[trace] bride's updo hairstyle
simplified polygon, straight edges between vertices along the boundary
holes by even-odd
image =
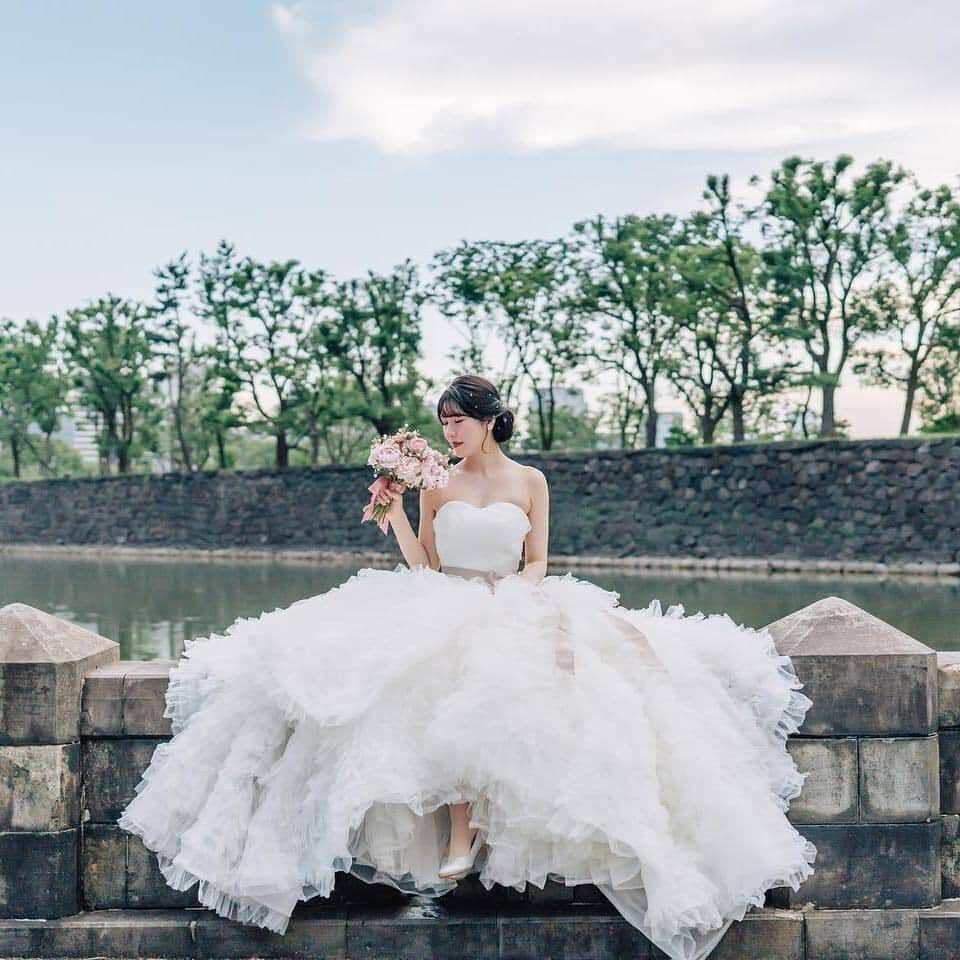
[[[514,416],[512,411],[502,403],[497,390],[489,380],[475,375],[462,375],[455,378],[442,393],[437,404],[437,417],[462,415],[481,420],[496,418],[491,431],[494,439],[498,444],[509,440],[512,435],[514,426]]]

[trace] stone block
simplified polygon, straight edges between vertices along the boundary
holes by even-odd
[[[126,661],[106,665],[98,668],[85,677],[81,700],[80,732],[82,736],[119,736],[123,734],[123,694],[124,678],[128,669]]]
[[[190,907],[198,906],[198,888],[196,884],[186,890],[176,890],[167,883],[159,867],[156,854],[145,847],[139,837],[124,832],[126,840],[126,906],[143,909]]]
[[[125,661],[98,668],[87,676],[83,691],[81,721],[81,730],[84,736],[99,737],[127,735],[167,737],[171,735],[171,721],[163,716],[166,705],[165,698],[171,670],[178,661],[170,660]]]
[[[54,832],[40,833],[10,832],[0,833],[0,918],[30,917],[35,918],[56,918],[76,913],[78,909],[77,884],[78,828]]]
[[[801,772],[808,772],[800,796],[791,801],[788,817],[794,824],[813,823],[855,823],[858,819],[858,796],[859,768],[857,738],[820,739],[791,737],[787,741],[787,748]]]
[[[906,909],[880,909],[876,910],[836,910],[807,912],[806,917],[806,960],[918,960],[920,953],[920,925],[918,911]]]
[[[939,757],[940,799],[941,813],[960,813],[960,729],[955,730],[945,729],[939,732]]]
[[[711,954],[708,960],[743,960],[747,958],[754,960],[804,960],[804,915],[799,911],[754,908],[739,922],[734,922]]]
[[[84,739],[82,747],[82,808],[84,821],[114,823],[135,794],[135,789],[150,762],[155,748],[166,738],[131,738],[101,739]]]
[[[389,957],[393,960],[412,960],[426,957],[457,956],[483,959],[499,957],[499,918],[495,911],[484,913],[473,910],[463,913],[455,912],[430,898],[414,896],[405,904],[393,906],[347,908],[345,953],[349,957]]]
[[[938,719],[938,671],[935,651],[840,597],[827,597],[768,625],[778,652],[792,657],[796,671],[813,703],[799,732],[803,736],[926,736],[936,732]]]
[[[191,927],[196,921],[191,911],[146,911],[102,910],[51,920],[23,919],[0,922],[0,956],[6,957],[163,958],[185,958],[198,956],[191,935]]]
[[[937,651],[938,674],[939,712],[939,728],[950,727],[960,727],[960,651]]]
[[[23,603],[12,603],[0,608],[0,722],[0,743],[13,745],[67,743],[78,739],[80,735],[81,696],[84,676],[98,667],[119,660],[119,644]]]
[[[171,736],[171,720],[163,716],[166,705],[165,697],[169,681],[169,673],[177,662],[172,660],[155,660],[151,661],[130,661],[123,685],[123,715],[124,733],[129,736]]]
[[[75,827],[79,824],[79,742],[67,744],[33,745],[0,745],[0,831],[54,832]]]
[[[952,899],[932,908],[918,911],[920,931],[920,960],[951,960],[960,956],[960,900]]]
[[[908,823],[805,825],[801,831],[818,849],[814,874],[807,878],[797,892],[787,889],[790,906],[812,904],[819,909],[869,909],[927,907],[939,902],[941,894],[940,853],[941,824],[939,819],[928,823]]]
[[[942,896],[945,900],[960,897],[960,815],[955,814],[941,815],[941,846],[940,851]]]
[[[592,907],[559,907],[549,911],[542,907],[533,912],[526,912],[521,909],[501,912],[499,920],[501,946],[499,956],[510,960],[540,960],[546,958],[561,960],[586,957],[602,960],[617,960],[628,957],[632,960],[645,960],[653,955],[650,941],[615,912],[598,912]],[[498,956],[494,953],[480,953],[476,956]],[[352,930],[348,924],[348,945]],[[461,953],[457,956],[468,956],[473,954]]]
[[[83,826],[81,833],[80,865],[82,906],[84,910],[96,910],[112,908],[122,908],[126,906],[127,836],[117,825],[89,823]]]
[[[868,822],[912,822],[938,818],[940,813],[940,778],[938,735],[921,738],[863,738],[859,739],[861,820]]]
[[[248,924],[241,924],[218,916],[208,910],[197,912],[193,930],[195,956],[205,958],[242,958],[246,957],[267,958],[321,958],[333,960],[347,960],[346,941],[347,909],[331,904],[322,897],[296,906],[286,932],[282,935]],[[349,954],[349,960],[368,954]]]

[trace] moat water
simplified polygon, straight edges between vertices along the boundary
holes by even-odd
[[[123,659],[178,658],[186,640],[221,632],[237,618],[254,616],[328,590],[347,580],[363,563],[352,567],[283,560],[222,560],[94,557],[0,554],[0,605],[19,601],[46,611],[119,642]],[[760,627],[826,596],[841,596],[935,649],[960,649],[960,578],[849,577],[836,575],[784,575],[773,576],[572,569],[574,575],[620,593],[621,605],[644,608],[656,597],[664,608],[681,603],[686,614],[726,612],[738,623]],[[567,568],[556,565],[549,572],[565,573]]]

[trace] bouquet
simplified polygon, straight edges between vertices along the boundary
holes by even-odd
[[[368,488],[371,493],[371,501],[364,507],[361,523],[373,519],[385,535],[388,531],[391,503],[378,503],[378,496],[386,490],[431,489],[445,487],[448,483],[449,455],[440,453],[430,447],[426,439],[405,425],[393,435],[382,435],[379,440],[373,440],[367,463],[373,467],[376,478]]]

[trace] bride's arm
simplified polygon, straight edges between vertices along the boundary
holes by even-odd
[[[403,493],[390,493],[393,500],[389,514],[390,523],[404,559],[409,567],[427,566],[435,570],[439,570],[439,560],[436,553],[433,529],[434,509],[428,492],[420,490],[420,535],[415,533],[403,508]]]
[[[519,575],[535,583],[539,583],[546,574],[549,536],[549,493],[546,478],[540,470],[530,466],[530,481],[531,509],[529,515],[531,526],[525,541],[525,565]]]

